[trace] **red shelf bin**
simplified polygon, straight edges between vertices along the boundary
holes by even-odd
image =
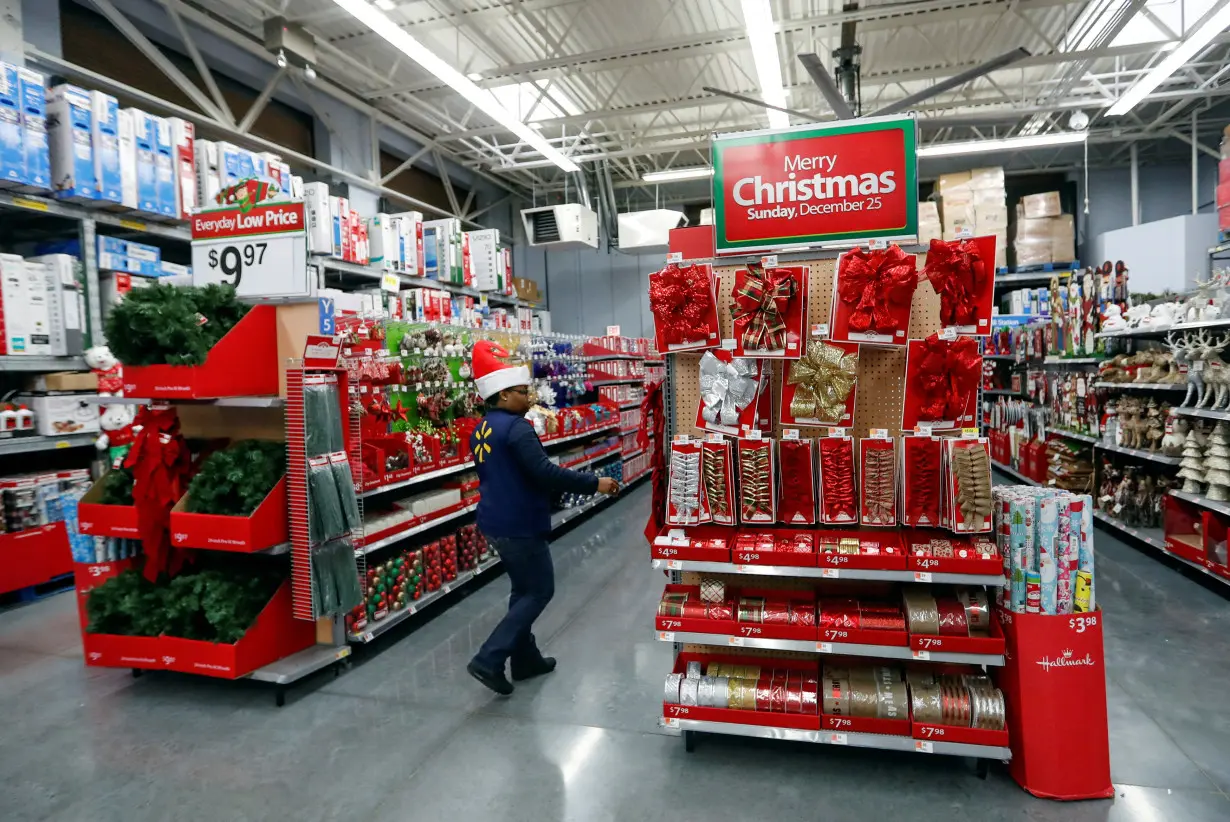
[[[93,485],[82,498],[78,507],[78,532],[86,535],[134,539],[139,538],[138,516],[135,506],[111,505],[100,503],[105,476]]]
[[[777,528],[761,528],[750,526],[739,530],[739,536],[750,535],[762,535],[773,539],[772,548],[766,543],[741,549],[738,544],[738,537],[731,543],[732,562],[738,565],[751,565],[785,567],[816,567],[817,555],[814,550],[814,540],[812,551],[804,553],[777,550],[778,543],[800,534],[812,535],[812,532],[795,529]]]
[[[1228,524],[1230,520],[1212,511],[1204,511],[1202,520],[1204,533],[1202,562],[1208,570],[1223,577],[1230,578],[1230,558],[1227,550]]]
[[[943,742],[1002,747],[1009,747],[1009,732],[1005,730],[990,730],[965,727],[913,722],[911,735],[916,739],[932,742]]]
[[[172,540],[176,547],[205,549],[241,553],[257,552],[289,541],[287,481],[283,476],[251,515],[246,517],[192,513],[187,510],[188,493],[171,510],[169,524]]]
[[[17,532],[0,534],[0,594],[41,584],[72,571],[73,565],[66,530],[63,522],[58,522]]]
[[[898,719],[888,719],[841,716],[822,714],[820,726],[822,731],[829,731],[841,733],[862,733],[895,736],[911,736],[912,725],[908,718]],[[823,691],[823,681],[821,685]]]
[[[999,620],[992,617],[989,629],[990,636],[964,636],[911,634],[909,647],[915,650],[932,652],[1001,655],[1005,654],[1005,638],[999,624]]]
[[[1167,494],[1163,498],[1163,521],[1166,549],[1177,556],[1202,564],[1206,561],[1206,534],[1209,529],[1206,521],[1212,513],[1191,503]]]
[[[809,626],[792,624],[743,622],[738,620],[738,602],[740,597],[762,597],[769,601],[776,600],[815,606],[816,602],[814,591],[805,590],[745,588],[729,594],[734,606],[736,627],[732,633],[738,636],[752,638],[815,641],[817,637],[817,629],[814,624]]]
[[[817,566],[823,568],[844,568],[864,570],[906,570],[904,551],[899,534],[885,529],[862,529],[858,528],[844,529],[826,528],[816,532],[817,551]],[[858,538],[861,546],[867,543],[879,543],[880,554],[861,553],[856,555],[822,551],[821,546],[827,542],[831,542],[850,537]]]
[[[661,631],[672,631],[734,635],[738,634],[738,624],[733,617],[735,605],[731,602],[732,618],[728,620],[694,617],[655,615],[655,629]],[[698,586],[667,584],[664,589],[664,593],[686,593],[700,602],[700,590]],[[731,599],[730,592],[727,592],[727,602]]]
[[[716,722],[809,730],[819,730],[819,714],[780,713],[754,710],[675,705],[663,703],[663,717]],[[687,661],[698,660],[704,666],[711,662],[730,663],[801,672],[819,679],[819,667],[817,661],[763,657],[682,653],[677,658],[673,673],[685,673]]]
[[[86,606],[86,602],[91,591],[110,579],[133,567],[135,563],[134,557],[119,560],[97,563],[73,563],[75,587],[81,627],[84,633],[89,621]]]
[[[204,364],[197,366],[152,365],[148,366],[123,366],[124,394],[133,397],[175,399],[209,399],[244,396],[279,395],[279,364],[277,354],[276,306],[258,305],[253,307],[208,353]]]
[[[216,643],[172,637],[138,637],[87,633],[83,635],[86,664],[90,666],[172,670],[226,679],[235,679],[272,662],[304,649],[315,643],[315,623],[294,619],[291,610],[291,588],[288,580],[281,585],[244,636],[234,644]]]
[[[737,532],[733,527],[706,525],[687,527],[671,526],[667,525],[655,539],[651,547],[651,556],[658,559],[718,562],[731,562],[731,549]]]
[[[907,562],[907,569],[924,572],[1003,576],[1004,570],[1002,557],[997,554],[987,559],[973,548],[970,537],[959,536],[947,531],[927,529],[913,529],[906,532],[903,541]],[[953,557],[915,556],[913,545],[929,543],[933,538],[952,542],[958,555]],[[988,532],[976,538],[994,543],[994,532]],[[959,556],[961,551],[967,551],[968,557]]]
[[[373,543],[390,536],[428,524],[462,510],[477,502],[477,498],[465,498],[454,504],[432,511],[429,515],[409,518],[385,529],[364,534],[363,540],[355,544],[362,545]]]

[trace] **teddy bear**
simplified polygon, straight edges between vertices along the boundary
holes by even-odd
[[[99,452],[106,452],[108,462],[112,468],[118,467],[123,461],[131,447],[138,429],[133,424],[136,413],[136,405],[113,404],[103,407],[99,421],[102,432],[94,443]]]
[[[99,384],[98,389],[101,395],[116,395],[120,393],[123,387],[121,365],[106,345],[90,347],[84,354],[84,361],[98,377]]]

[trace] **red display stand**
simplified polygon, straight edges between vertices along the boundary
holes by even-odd
[[[176,547],[203,548],[220,551],[247,553],[257,552],[289,541],[287,482],[283,476],[252,514],[246,517],[192,513],[187,511],[188,493],[170,511],[170,528],[172,541]]]
[[[41,584],[73,571],[73,565],[66,531],[63,521],[12,533],[0,534],[0,594]]]
[[[85,535],[133,539],[140,538],[136,506],[103,504],[101,500],[106,476],[104,475],[88,490],[79,503],[78,510],[78,532]]]
[[[1064,800],[1108,798],[1114,794],[1110,771],[1102,612],[1066,615],[1021,614],[998,611],[998,615],[1006,640],[1006,664],[997,674],[998,685],[1004,691],[1012,755],[1009,772],[1024,789],[1038,797]]]
[[[132,557],[119,560],[95,563],[73,563],[75,586],[77,597],[80,622],[84,634],[89,621],[86,604],[89,594],[96,588],[132,567],[135,561]]]

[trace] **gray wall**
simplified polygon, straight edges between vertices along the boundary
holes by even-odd
[[[553,330],[565,333],[603,334],[607,325],[620,325],[623,336],[648,337],[653,336],[653,322],[648,303],[648,274],[663,267],[665,253],[633,255],[599,249],[595,250],[544,251],[538,248],[527,248],[523,242],[518,245],[520,270],[516,275],[535,279],[546,296]]]

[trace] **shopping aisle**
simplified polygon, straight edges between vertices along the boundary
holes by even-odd
[[[776,818],[875,819],[898,813],[919,821],[974,814],[996,819],[1201,821],[1230,818],[1230,706],[1219,684],[1230,680],[1227,602],[1099,530],[1100,594],[1107,617],[1108,690],[1115,802],[1060,804],[1031,799],[998,770],[981,782],[967,762],[949,758],[731,738],[704,738],[690,756],[679,739],[658,734],[661,672],[669,666],[670,646],[653,641],[650,620],[664,577],[650,568],[641,532],[651,497],[643,487],[568,533],[555,544],[558,597],[542,620],[538,639],[560,662],[559,671],[500,700],[468,678],[463,666],[501,613],[508,582],[501,576],[414,632],[363,658],[340,679],[323,678],[292,692],[286,708],[275,709],[269,691],[250,683],[229,683],[165,674],[133,680],[126,672],[82,667],[73,598],[64,595],[0,616],[0,696],[6,727],[0,739],[0,770],[5,820],[304,820],[630,820]]]

